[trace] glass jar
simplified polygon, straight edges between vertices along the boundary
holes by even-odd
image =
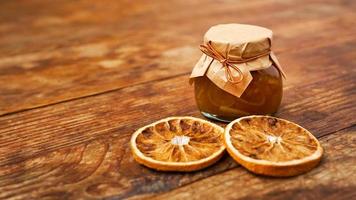
[[[248,115],[272,115],[277,111],[282,99],[284,73],[275,55],[271,49],[273,32],[269,29],[259,26],[243,24],[219,24],[212,27],[205,33],[203,43],[199,46],[203,54],[192,70],[190,78],[191,83],[194,83],[195,91],[195,96],[198,108],[204,116],[213,119],[228,122],[240,117]]]
[[[251,82],[243,93],[240,98],[233,95],[221,89],[206,76],[202,76],[194,78],[195,97],[198,108],[205,117],[221,121],[227,122],[246,115],[262,114],[270,115],[276,112],[281,102],[283,92],[282,75],[276,66],[273,64],[268,68],[250,72],[253,78]]]

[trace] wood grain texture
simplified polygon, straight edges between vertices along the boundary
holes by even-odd
[[[146,82],[189,73],[200,54],[197,47],[202,39],[202,35],[211,25],[224,22],[237,22],[257,24],[269,27],[275,32],[275,50],[280,54],[304,48],[312,48],[316,46],[323,46],[351,40],[356,29],[354,7],[346,2],[332,1],[310,1],[307,5],[294,1],[276,2],[269,0],[267,1],[249,1],[244,3],[207,1],[203,7],[199,2],[159,2],[150,4],[137,2],[126,2],[108,1],[104,4],[94,1],[56,2],[26,1],[20,4],[15,1],[2,2],[0,21],[0,115],[69,100]]]
[[[324,137],[320,140],[325,152],[322,162],[317,168],[304,175],[293,178],[268,178],[254,175],[248,172],[240,166],[231,170],[225,172],[188,185],[156,197],[151,199],[225,199],[287,199],[341,199],[354,199],[356,196],[356,183],[354,175],[356,172],[355,158],[356,160],[356,126]]]
[[[139,165],[134,161],[128,148],[128,141],[133,131],[137,128],[158,119],[173,115],[187,115],[200,116],[195,106],[192,88],[188,84],[186,75],[170,79],[136,86],[104,94],[76,100],[6,116],[0,118],[1,142],[0,155],[2,186],[0,190],[4,197],[24,198],[30,195],[34,198],[45,196],[51,198],[57,197],[70,198],[99,198],[113,196],[117,198],[140,197],[168,191],[173,189],[225,171],[237,166],[232,160],[226,157],[216,165],[203,171],[192,173],[162,173],[153,171]],[[346,127],[356,124],[354,99],[356,98],[354,78],[355,73],[344,74],[332,73],[335,68],[331,67],[325,72],[323,80],[307,80],[302,84],[292,84],[285,89],[285,97],[283,106],[277,116],[291,120],[303,125],[319,137],[326,136]],[[334,97],[331,102],[330,96]]]
[[[130,87],[104,94],[76,100],[55,105],[6,116],[0,117],[0,164],[15,161],[19,155],[25,158],[32,155],[88,141],[106,135],[130,136],[134,129],[161,118],[176,115],[199,115],[195,105],[193,87],[189,86],[187,74],[174,78]],[[321,59],[307,59],[308,55],[314,55],[322,49],[310,51],[297,52],[291,59],[298,55],[306,57],[306,59],[296,60],[293,75],[299,77],[299,81],[292,78],[290,83],[285,89],[284,99],[278,115],[295,121],[315,131],[317,135],[344,128],[355,123],[355,84],[354,77],[356,73],[351,64],[352,58],[356,53],[349,50],[349,46],[344,44],[330,47],[330,51],[323,47],[327,57],[321,55]],[[344,53],[335,55],[331,54],[335,49]],[[344,70],[340,73],[340,67]],[[345,115],[346,111],[351,114]],[[323,67],[322,71],[317,69]],[[328,123],[334,124],[330,127]],[[322,76],[322,80],[317,79]]]
[[[103,4],[96,1],[32,1],[8,1],[0,3],[0,199],[139,199],[143,198],[174,199],[354,199],[356,188],[354,177],[356,162],[356,128],[356,59],[356,26],[355,2],[331,0],[293,1],[254,0],[238,2],[226,0],[220,1],[206,1],[203,7],[200,2],[160,1],[149,4],[143,1],[107,1]],[[288,179],[267,178],[250,174],[226,155],[220,162],[206,169],[191,173],[164,173],[151,170],[138,164],[133,159],[127,144],[131,135],[138,128],[159,119],[170,116],[187,115],[201,117],[195,105],[193,87],[188,84],[189,73],[200,54],[197,48],[208,26],[223,22],[236,22],[257,24],[269,27],[275,32],[274,48],[288,76],[285,84],[283,101],[277,116],[299,123],[320,139],[326,153],[319,167],[306,174]]]
[[[128,198],[139,199],[146,197],[152,198],[157,193],[168,192],[161,195],[155,196],[159,199],[183,199],[189,197],[193,199],[229,199],[244,198],[249,199],[253,198],[284,199],[288,196],[294,199],[299,199],[303,196],[308,199],[317,199],[321,198],[332,199],[336,197],[343,199],[349,199],[355,195],[356,184],[353,175],[356,169],[354,163],[356,155],[355,154],[356,130],[354,126],[347,129],[321,137],[321,143],[326,153],[320,166],[308,173],[297,177],[281,179],[255,176],[239,166],[229,157],[225,156],[220,162],[205,170],[192,173],[169,173],[157,172],[141,166],[134,161],[127,147],[127,139],[113,138],[109,140],[98,140],[42,155],[24,162],[20,165],[9,165],[0,169],[0,198],[7,198],[26,199],[30,197],[35,199],[47,197],[52,198],[64,198],[75,199],[79,198],[92,199],[98,199],[106,197],[112,197],[116,199],[124,199]],[[180,186],[184,186],[173,191],[171,190]]]

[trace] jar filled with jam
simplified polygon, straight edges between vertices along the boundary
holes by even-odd
[[[204,53],[194,68],[190,78],[194,83],[196,103],[199,109],[204,116],[212,119],[223,121],[231,121],[242,116],[259,114],[268,115],[274,114],[278,109],[281,102],[283,90],[283,78],[284,74],[279,64],[277,59],[271,50],[272,31],[263,27],[240,24],[224,24],[211,27],[204,36],[204,43],[199,47]]]

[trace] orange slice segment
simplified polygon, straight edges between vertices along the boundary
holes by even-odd
[[[201,119],[190,117],[170,117],[156,122],[139,129],[133,134],[130,143],[132,152],[135,160],[140,163],[146,166],[157,170],[166,171],[192,171],[201,169],[215,163],[223,155],[225,148],[223,141],[223,136],[224,130],[222,127]]]
[[[320,161],[323,151],[317,139],[308,131],[302,127],[292,122],[274,117],[264,116],[248,116],[233,121],[225,127],[224,140],[228,153],[239,163],[250,171],[259,174],[273,176],[294,176],[308,171],[315,167]]]

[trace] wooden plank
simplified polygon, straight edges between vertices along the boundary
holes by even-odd
[[[161,118],[174,115],[187,115],[200,116],[195,105],[192,87],[188,85],[187,76],[183,75],[172,79],[153,82],[108,93],[5,116],[0,118],[0,193],[1,197],[26,198],[37,198],[41,197],[54,198],[100,198],[114,195],[118,198],[131,197],[165,192],[236,167],[235,163],[227,157],[209,169],[193,173],[162,173],[153,171],[139,165],[134,161],[128,147],[128,141],[133,131],[139,127]],[[314,66],[291,71],[300,77],[299,81],[294,80],[286,86],[284,102],[277,116],[297,122],[312,131],[314,135],[321,137],[356,124],[356,108],[354,100],[356,98],[354,77],[356,72],[353,68],[352,58],[356,52],[350,51],[354,44],[350,43],[331,46],[321,56],[322,60],[307,58],[322,49],[310,50],[288,54],[294,59],[299,54],[307,59],[295,60],[294,66]],[[331,54],[335,50],[343,53],[339,54]],[[319,67],[325,67],[323,71],[315,70]],[[324,78],[315,79],[320,76]]]
[[[78,198],[89,199],[121,194],[119,199],[141,193],[145,193],[165,191],[205,177],[217,172],[225,170],[230,167],[228,164],[235,165],[232,161],[221,162],[208,170],[194,173],[159,173],[139,165],[134,161],[129,150],[126,138],[115,137],[110,139],[115,141],[110,143],[110,140],[98,140],[63,149],[50,153],[44,154],[17,164],[8,165],[0,168],[0,198],[11,198],[22,199],[31,198],[35,199],[49,197],[77,199]],[[228,159],[225,156],[223,160]]]
[[[44,49],[52,50],[64,47],[71,47],[83,43],[94,42],[100,39],[114,37],[129,39],[145,36],[153,36],[155,40],[167,40],[172,42],[171,38],[167,38],[167,34],[178,33],[188,38],[191,33],[200,38],[202,33],[212,24],[221,23],[221,21],[243,21],[247,23],[252,23],[261,18],[263,25],[274,26],[281,24],[297,23],[301,27],[300,21],[307,22],[303,28],[306,32],[313,31],[305,28],[312,27],[318,30],[318,26],[310,26],[309,21],[329,19],[331,15],[338,16],[351,11],[355,6],[354,2],[346,2],[334,0],[314,0],[303,3],[297,1],[275,2],[271,0],[263,1],[252,0],[238,3],[227,1],[222,2],[208,1],[202,7],[200,2],[160,1],[154,4],[147,5],[144,1],[133,2],[108,0],[105,5],[98,2],[77,1],[71,2],[57,0],[57,6],[53,6],[53,2],[48,2],[37,0],[32,0],[19,3],[17,1],[3,2],[1,7],[0,24],[0,57],[5,57],[32,52],[39,52]],[[146,41],[129,40],[129,43],[142,43]],[[183,25],[177,32],[177,24]],[[348,28],[345,23],[341,28]],[[196,30],[190,33],[189,29]],[[165,28],[165,34],[161,30]],[[132,36],[134,32],[138,36]]]
[[[195,103],[193,87],[188,85],[188,77],[184,75],[171,79],[159,81],[115,91],[101,95],[90,97],[42,108],[0,117],[0,163],[11,160],[17,160],[16,153],[25,157],[35,154],[87,141],[100,136],[111,134],[125,136],[130,135],[135,128],[163,117],[174,115],[192,115],[199,116]],[[355,62],[352,58],[356,55],[355,51],[351,51],[355,43],[347,43],[336,45],[325,48],[306,50],[302,52],[294,52],[285,57],[291,64],[291,68],[285,68],[289,76],[287,81],[283,103],[279,115],[300,122],[307,120],[313,125],[309,127],[318,132],[329,131],[334,131],[349,125],[353,120],[353,113],[343,117],[345,111],[355,109],[353,100],[355,84],[353,80],[356,72],[353,67]],[[334,126],[328,126],[327,122],[333,122]],[[314,57],[322,50],[324,53]],[[294,59],[301,56],[305,59]],[[333,54],[336,50],[341,54]],[[316,121],[326,118],[323,122]],[[319,80],[322,75],[323,79]],[[332,96],[333,100],[329,101]]]
[[[0,156],[0,163],[19,160],[18,155],[25,157],[35,154],[80,143],[105,135],[118,135],[122,137],[130,135],[135,128],[163,117],[174,115],[192,115],[199,116],[194,100],[193,87],[188,85],[187,75],[175,78],[129,88],[89,98],[81,99],[52,106],[11,115],[0,118]],[[303,65],[309,64],[315,67],[324,67],[325,71],[319,71],[314,68],[307,68],[302,70],[301,74],[295,74],[300,78],[298,83],[287,87],[285,92],[283,104],[278,115],[299,122],[309,122],[304,124],[319,134],[344,128],[355,120],[353,111],[356,107],[353,100],[356,92],[352,89],[355,87],[354,78],[356,72],[349,63],[350,57],[355,53],[351,51],[344,54],[337,54],[338,65],[323,65],[328,59],[321,61],[312,59],[300,60]],[[329,62],[334,63],[335,57],[329,57]],[[316,80],[318,76],[323,76],[322,80]],[[339,72],[342,64],[343,73]],[[340,45],[341,53],[344,46]],[[338,49],[334,46],[329,49]],[[309,54],[315,54],[311,50]],[[346,111],[351,114],[345,115]],[[327,124],[332,122],[333,126]],[[310,70],[310,75],[306,72]]]
[[[322,137],[321,142],[325,152],[322,162],[317,168],[306,174],[292,178],[279,179],[275,178],[267,178],[253,175],[237,165],[230,157],[226,156],[215,165],[199,172],[187,173],[171,173],[157,172],[141,166],[134,161],[128,147],[127,138],[115,137],[105,140],[97,140],[52,152],[44,154],[17,164],[12,164],[0,168],[0,198],[33,199],[43,198],[98,199],[106,197],[114,197],[118,199],[131,198],[135,199],[150,198],[158,194],[157,199],[200,199],[205,198],[212,199],[259,199],[265,197],[272,199],[284,199],[288,198],[295,199],[305,198],[322,199],[351,199],[355,194],[356,185],[353,175],[356,171],[355,163],[356,155],[356,126]]]
[[[251,174],[241,167],[238,167],[220,174],[205,179],[155,197],[150,199],[210,199],[292,199],[343,199],[347,200],[356,198],[356,182],[354,176],[356,172],[356,125],[350,128],[321,138],[321,143],[325,151],[321,164],[309,173],[292,178],[268,178]]]
[[[280,53],[293,51],[316,46],[324,46],[352,40],[355,32],[355,14],[350,6],[344,6],[343,2],[331,1],[327,4],[317,1],[304,5],[294,1],[282,2],[273,5],[268,1],[253,1],[240,4],[229,2],[210,3],[196,11],[197,2],[184,5],[178,2],[155,4],[151,7],[135,6],[140,4],[119,4],[115,1],[107,2],[106,6],[94,4],[94,10],[82,9],[88,7],[84,2],[72,3],[65,6],[51,6],[40,1],[33,5],[27,2],[19,8],[22,12],[14,13],[13,8],[17,4],[7,3],[0,7],[0,39],[0,115],[64,101],[76,98],[95,94],[145,82],[189,73],[200,54],[197,48],[204,32],[213,22],[230,21],[258,24],[269,27],[276,32],[275,50]],[[47,11],[35,12],[38,6],[48,8]],[[117,12],[123,6],[128,9],[124,12]],[[156,21],[156,23],[144,25],[146,21]],[[155,10],[160,10],[160,18],[155,14]],[[143,24],[137,26],[136,22],[140,20]],[[14,20],[5,20],[12,15]],[[186,22],[185,18],[194,19]],[[95,13],[95,18],[89,16]],[[181,24],[178,31],[177,24]],[[309,14],[312,9],[313,15]]]

